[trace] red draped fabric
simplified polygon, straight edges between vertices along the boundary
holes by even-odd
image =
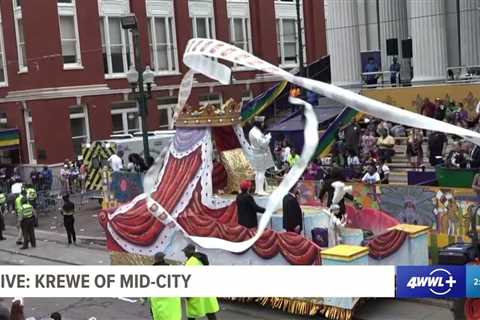
[[[171,212],[175,207],[198,171],[202,162],[201,155],[201,148],[199,148],[188,156],[181,159],[177,159],[171,156],[168,162],[162,182],[157,190],[153,193],[152,197],[164,207],[167,211]],[[165,226],[149,212],[146,206],[146,200],[141,200],[135,206],[126,212],[118,215],[110,221],[110,225],[117,234],[126,241],[135,245],[146,246],[153,244],[163,230]],[[108,217],[108,211],[103,210],[100,214],[100,223],[106,228]]]
[[[288,232],[280,233],[267,229],[257,241],[252,248],[257,255],[264,259],[271,259],[280,253],[290,264],[299,265],[304,265],[321,264],[320,258],[320,248],[312,242],[297,234]],[[237,224],[223,224],[208,215],[200,215],[196,214],[192,211],[186,210],[177,220],[181,226],[191,235],[205,237],[215,237],[234,242],[239,242],[247,240],[253,237],[256,230],[246,228]]]
[[[227,173],[223,164],[219,162],[214,162],[214,166],[212,176],[212,181],[213,189],[214,193],[216,193],[220,190],[224,190],[227,186],[228,182],[228,177]]]
[[[379,234],[399,224],[400,222],[388,214],[379,210],[371,208],[367,208],[357,209],[352,206],[346,205],[347,223],[347,227],[362,229],[371,231],[375,234]]]
[[[213,127],[213,134],[216,147],[218,152],[226,151],[234,149],[241,147],[237,137],[232,126],[226,127]]]
[[[200,184],[199,184],[193,194],[189,204],[185,211],[186,212],[190,212],[196,215],[209,217],[223,224],[230,225],[238,225],[237,207],[235,202],[232,202],[229,206],[225,208],[215,209],[211,209],[203,205],[201,198],[201,188]]]
[[[255,230],[238,225],[237,208],[235,202],[225,207],[217,209],[211,209],[202,202],[202,186],[198,183],[187,206],[179,215],[177,220],[187,233],[195,236],[214,237],[236,242],[248,240],[254,236]],[[108,214],[115,210],[103,210],[99,216],[100,222],[107,232],[108,250],[124,251],[107,229],[107,224],[114,230],[116,234],[128,243],[142,247],[154,244],[165,227],[161,222],[151,215],[146,206],[146,201],[142,200],[125,213],[119,214],[109,221]],[[262,259],[270,259],[280,254],[291,264],[302,265],[321,264],[319,247],[302,236],[294,233],[280,233],[267,229],[251,249]],[[177,159],[169,155],[169,160],[160,184],[157,190],[151,196],[162,205],[168,212],[172,212],[181,200],[191,182],[200,169],[202,161],[200,147],[189,155],[181,159]]]
[[[368,242],[369,254],[372,258],[378,259],[382,259],[387,257],[395,253],[403,244],[409,235],[405,231],[397,230],[393,229],[375,237]]]

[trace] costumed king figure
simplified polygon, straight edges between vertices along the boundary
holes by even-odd
[[[261,131],[263,130],[265,117],[255,117],[255,123],[253,127],[249,132],[249,139],[253,152],[251,161],[255,171],[255,194],[260,195],[268,195],[265,191],[265,174],[266,170],[274,166],[273,158],[270,150],[269,145],[271,138],[271,134],[265,134]]]

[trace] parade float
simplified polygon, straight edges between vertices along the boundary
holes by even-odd
[[[317,121],[310,105],[298,99],[291,100],[305,109],[305,143],[300,161],[295,164],[280,184],[267,195],[256,196],[256,201],[265,206],[266,212],[261,216],[258,228],[249,229],[239,225],[234,195],[243,179],[258,180],[259,169],[255,167],[259,147],[245,138],[241,106],[231,100],[220,107],[210,106],[189,106],[187,102],[193,82],[194,71],[189,71],[182,82],[179,93],[179,103],[176,113],[176,133],[164,159],[157,162],[144,179],[144,191],[127,204],[103,210],[98,217],[105,231],[112,264],[140,264],[151,263],[151,256],[162,250],[171,261],[183,261],[181,250],[188,243],[196,243],[214,265],[429,265],[429,235],[432,224],[420,225],[402,224],[402,219],[386,213],[378,208],[366,206],[348,207],[346,223],[341,223],[331,214],[329,209],[321,206],[304,207],[304,228],[301,234],[282,231],[281,203],[283,198],[298,181],[308,162],[318,149]],[[183,62],[193,70],[226,84],[231,80],[230,69],[219,62],[225,60],[266,72],[350,106],[356,110],[387,120],[429,130],[433,129],[459,135],[474,142],[480,141],[479,134],[384,104],[331,85],[295,76],[231,45],[211,39],[191,39],[185,53]],[[360,297],[344,298],[298,298],[262,297],[255,299],[234,299],[240,301],[253,301],[295,314],[306,315],[320,314],[329,319],[351,319],[360,301]],[[363,230],[371,230],[374,235],[365,240]],[[345,186],[340,192],[351,192]],[[340,118],[347,118],[350,114],[342,114]],[[320,228],[326,232],[317,233]],[[342,197],[337,193],[334,198]]]

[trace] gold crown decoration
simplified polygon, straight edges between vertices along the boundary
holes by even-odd
[[[236,103],[233,99],[230,99],[220,106],[210,105],[206,105],[194,107],[187,105],[183,108],[176,121],[176,127],[214,127],[229,126],[237,124],[241,122],[241,104]]]

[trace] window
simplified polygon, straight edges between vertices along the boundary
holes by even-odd
[[[138,107],[134,107],[137,103],[132,101],[128,102],[121,102],[116,104],[116,106],[112,106],[111,114],[112,116],[112,130],[113,134],[132,134],[141,130],[138,111]]]
[[[213,105],[217,107],[220,107],[222,104],[222,97],[218,94],[212,93],[214,94],[203,95],[205,96],[200,96],[199,100],[199,104],[202,105]]]
[[[66,1],[67,0],[62,1],[58,0],[58,5],[59,23],[61,40],[62,54],[65,68],[81,66],[81,58],[78,28],[76,14],[76,8],[74,0]]]
[[[83,106],[72,106],[69,111],[70,113],[70,121],[71,133],[74,151],[76,155],[81,154],[82,150],[82,145],[90,142],[88,115],[87,109]]]
[[[125,74],[128,70],[134,58],[133,55],[133,51],[131,41],[131,36],[127,30],[122,29],[121,24],[121,17],[102,17],[100,23],[105,74],[109,75],[120,74]]]
[[[250,13],[249,6],[248,2],[235,0],[228,0],[227,4],[228,16],[229,20],[230,38],[230,43],[246,51],[251,52],[251,36],[250,17]]]
[[[250,40],[250,35],[249,19],[243,18],[230,18],[230,42],[234,45],[246,51],[251,51]]]
[[[276,1],[275,4],[276,15],[277,43],[279,62],[282,67],[294,67],[298,65],[298,31],[297,24],[296,3],[292,1]],[[303,38],[305,37],[303,27],[302,28],[301,33]],[[303,50],[304,56],[306,54],[304,45]],[[304,4],[300,1],[301,6]],[[301,10],[303,10],[302,6]]]
[[[297,40],[297,36],[296,19],[277,19],[277,37],[279,56],[281,65],[297,64],[297,46],[298,48]]]
[[[20,0],[14,0],[14,9],[15,27],[17,47],[18,62],[19,72],[25,72],[28,70],[27,65],[27,59],[25,43],[24,34],[21,4]]]
[[[156,72],[174,72],[178,70],[178,66],[177,51],[175,38],[175,26],[173,17],[151,17],[149,20],[149,42],[151,53],[151,64],[153,65]]]
[[[194,17],[193,19],[192,17],[193,33],[193,38],[215,38],[213,29],[212,24],[212,18],[206,17]]]
[[[159,118],[160,122],[159,129],[164,130],[170,130],[174,128],[173,114],[178,102],[178,97],[163,97],[157,99],[158,106],[157,106],[159,113]]]
[[[6,66],[5,51],[3,33],[3,27],[1,18],[1,14],[0,16],[0,86],[6,86],[8,81],[7,80],[7,71]]]
[[[127,30],[122,29],[121,24],[121,17],[130,13],[130,0],[99,0],[99,10],[101,37],[104,65],[104,72],[107,78],[124,78],[130,66],[134,64],[134,57],[132,45],[132,34]]]
[[[212,1],[189,0],[189,8],[190,16],[192,20],[192,34],[193,38],[215,38],[214,21],[214,13]]]
[[[175,73],[179,71],[178,60],[178,54],[176,40],[176,35],[175,14],[173,2],[175,0],[147,0],[148,31],[151,61],[150,64],[155,73]]]
[[[253,99],[253,94],[251,90],[247,90],[249,91],[246,91],[242,94],[241,99],[242,106],[249,102]]]
[[[36,151],[34,133],[33,123],[31,110],[27,109],[24,113],[25,120],[26,134],[27,146],[29,159],[30,163],[36,163]]]

